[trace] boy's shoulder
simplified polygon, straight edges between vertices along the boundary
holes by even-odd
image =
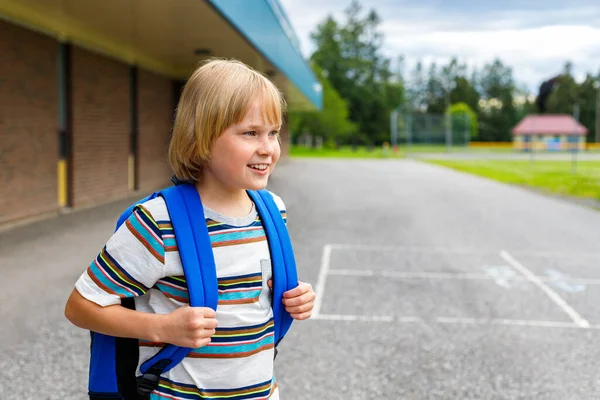
[[[147,212],[156,221],[170,221],[170,217],[167,208],[166,203],[162,196],[157,196],[157,197],[146,201],[138,203],[137,206],[141,208]]]
[[[170,221],[170,218],[166,203],[162,196],[156,196],[158,197],[136,204],[141,208],[145,210],[156,221]],[[280,196],[270,191],[269,192],[273,198],[275,203],[280,211],[286,212],[286,208],[285,204]]]
[[[275,203],[281,211],[286,211],[285,204],[281,198],[276,194],[270,191],[269,192],[272,196],[275,202]]]

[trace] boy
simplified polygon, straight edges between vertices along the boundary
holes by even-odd
[[[159,197],[138,206],[130,217],[115,233],[79,280],[67,303],[65,313],[68,319],[78,327],[107,335],[140,339],[139,365],[154,355],[167,343],[194,349],[181,363],[161,376],[159,387],[151,395],[151,399],[177,398],[279,399],[278,390],[273,374],[274,349],[270,254],[264,231],[254,205],[245,190],[263,190],[280,156],[279,133],[285,100],[271,81],[237,61],[211,60],[194,72],[184,87],[178,107],[169,153],[170,164],[178,180],[193,182],[202,198],[205,214],[197,216],[206,220],[214,254],[219,288],[219,300],[216,313],[210,308],[190,307],[185,279],[168,211],[163,199]],[[316,295],[309,284],[300,282],[296,288],[285,293],[283,303],[293,319],[302,320],[310,317]],[[121,298],[135,297],[136,311],[120,307]],[[272,196],[285,218],[285,207],[279,196]]]

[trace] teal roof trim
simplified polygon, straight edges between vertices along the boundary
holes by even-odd
[[[322,109],[322,87],[301,52],[298,40],[284,10],[278,0],[208,0],[212,5],[275,67],[298,89],[315,108]]]

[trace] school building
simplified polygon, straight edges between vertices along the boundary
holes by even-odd
[[[0,3],[0,226],[109,202],[147,192],[168,185],[170,174],[166,156],[176,103],[183,84],[197,63],[207,57],[235,58],[268,75],[285,94],[289,109],[320,109],[322,105],[321,86],[300,51],[298,41],[279,0],[5,0]],[[282,131],[284,152],[289,136],[285,125]]]
[[[586,148],[586,137],[588,130],[570,115],[564,114],[547,114],[543,115],[529,115],[522,119],[512,130],[513,136],[513,146],[515,150],[523,151],[527,152],[532,151],[562,151],[569,150],[584,151]]]

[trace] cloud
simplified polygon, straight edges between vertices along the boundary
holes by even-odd
[[[463,0],[422,0],[418,2],[404,0],[381,0],[371,3],[382,20],[380,30],[386,36],[382,51],[389,57],[405,56],[408,69],[420,59],[428,63],[433,60],[443,64],[453,55],[469,65],[479,67],[495,58],[499,58],[513,69],[516,80],[523,83],[531,90],[535,90],[542,81],[561,72],[566,61],[572,61],[576,78],[581,79],[588,72],[596,74],[600,69],[600,9],[595,0],[553,0],[520,2],[513,0],[499,2]],[[345,20],[343,12],[351,1],[333,0],[326,1],[318,0],[281,0],[298,35],[304,52],[307,56],[315,49],[309,35],[330,13],[339,21]]]
[[[485,63],[497,58],[513,68],[517,80],[523,81],[530,87],[536,87],[544,80],[562,71],[565,61],[574,62],[574,73],[582,75],[586,72],[596,72],[600,67],[600,59],[591,56],[600,49],[600,29],[584,26],[551,26],[527,29],[511,29],[487,31],[439,31],[421,34],[400,34],[394,32],[393,25],[387,29],[393,33],[387,35],[387,45],[384,50],[387,55],[406,54],[408,63],[434,55],[439,60],[456,56],[471,66],[481,67]]]

